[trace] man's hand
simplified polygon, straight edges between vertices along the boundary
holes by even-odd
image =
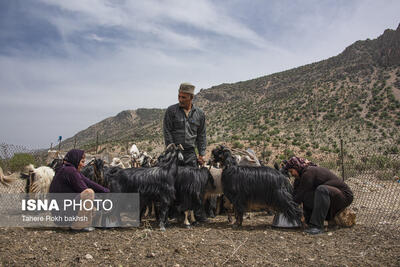
[[[205,162],[204,156],[199,155],[198,157],[198,161],[199,165],[204,166]]]

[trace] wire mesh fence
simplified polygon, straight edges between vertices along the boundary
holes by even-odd
[[[341,155],[334,155],[316,163],[321,166],[329,168],[345,181],[350,187],[354,194],[354,200],[351,207],[357,214],[357,223],[375,227],[400,229],[400,154],[380,154],[363,152],[344,155],[342,160]]]
[[[357,153],[342,155],[340,153],[325,157],[321,160],[313,160],[318,166],[326,167],[331,170],[344,180],[354,192],[354,201],[350,207],[357,213],[357,224],[386,229],[400,229],[400,154],[394,154],[364,153]],[[19,178],[19,173],[28,158],[33,161],[35,166],[45,165],[47,152],[28,149],[22,146],[0,144],[0,164],[5,176],[15,178],[13,182],[7,186],[0,182],[0,193],[19,193],[24,192],[25,186],[25,181]],[[31,156],[31,157],[20,157],[16,161],[17,155],[21,154]]]
[[[36,165],[40,165],[44,164],[45,157],[47,152],[45,150],[35,149],[31,149],[24,146],[17,145],[13,145],[2,143],[0,143],[0,166],[4,172],[14,172],[19,170],[23,167],[29,163]]]

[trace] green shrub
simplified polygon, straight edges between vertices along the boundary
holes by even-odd
[[[337,169],[337,162],[334,160],[325,160],[327,161],[320,162],[319,166],[327,168],[331,170],[333,170]]]
[[[330,150],[328,146],[323,146],[319,149],[322,151],[326,152],[330,152]]]
[[[313,148],[315,149],[319,148],[319,144],[317,142],[313,142],[312,145]]]
[[[230,138],[233,140],[239,140],[240,138],[238,135],[234,135]]]
[[[14,172],[18,171],[22,171],[26,165],[33,164],[35,165],[35,159],[33,156],[33,155],[26,153],[17,153],[13,155],[13,156],[10,160],[9,165],[10,167],[10,171]]]
[[[272,144],[273,147],[279,148],[280,144],[278,141],[274,140]]]
[[[295,156],[293,151],[289,149],[285,149],[283,153],[283,157],[284,155],[283,159],[289,159],[294,156]]]
[[[4,160],[0,158],[0,167],[4,170],[8,169],[6,168],[7,164],[6,160]]]
[[[241,149],[245,146],[238,141],[236,141],[232,144],[233,148],[236,148]]]
[[[272,155],[272,151],[268,150],[266,150],[261,153],[261,154],[263,158],[268,158]]]
[[[297,146],[299,146],[301,144],[300,140],[293,140],[292,143],[292,145]]]

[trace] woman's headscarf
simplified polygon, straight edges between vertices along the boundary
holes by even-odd
[[[73,149],[69,151],[67,151],[69,152],[65,155],[64,160],[70,163],[77,168],[78,168],[80,162],[84,154],[84,151],[82,150],[77,149]]]
[[[291,157],[287,162],[285,166],[285,169],[294,169],[301,175],[306,168],[310,166],[317,166],[316,164],[306,159],[297,157]]]

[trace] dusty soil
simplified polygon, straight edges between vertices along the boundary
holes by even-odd
[[[352,228],[326,229],[325,233],[315,236],[305,235],[301,229],[293,230],[271,228],[272,216],[268,216],[264,213],[252,213],[252,219],[245,219],[242,229],[234,229],[228,224],[225,216],[219,216],[205,223],[188,230],[173,222],[166,232],[159,231],[153,219],[146,219],[140,228],[97,230],[89,233],[78,233],[58,228],[39,229],[9,228],[0,228],[0,266],[81,266],[189,266],[220,266],[224,265],[229,266],[400,266],[400,231],[394,231],[387,228],[371,227],[357,225]]]
[[[37,229],[29,228],[0,228],[0,266],[98,266],[223,266],[394,266],[400,266],[400,184],[396,182],[380,181],[372,177],[354,177],[347,181],[355,193],[355,199],[352,206],[357,212],[357,225],[351,228],[327,229],[325,233],[315,236],[305,235],[301,229],[289,230],[271,227],[272,217],[263,212],[252,213],[252,219],[245,219],[241,229],[232,229],[225,216],[218,216],[208,222],[187,230],[173,221],[165,233],[159,231],[154,219],[145,219],[140,228],[110,229],[106,230],[98,229],[89,233],[78,233],[58,228]],[[16,193],[24,190],[24,182],[18,179],[9,187],[0,186],[0,193]]]

